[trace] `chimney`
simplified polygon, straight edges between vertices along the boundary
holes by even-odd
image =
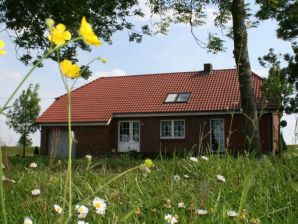
[[[204,64],[204,72],[209,73],[211,73],[213,68],[212,64],[211,63],[208,63]]]

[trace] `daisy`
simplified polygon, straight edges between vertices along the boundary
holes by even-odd
[[[190,157],[189,159],[194,162],[198,162],[198,159],[195,157]]]
[[[186,178],[190,178],[188,177],[190,176],[185,174],[184,177]]]
[[[204,156],[200,157],[204,160],[208,161],[210,159],[208,157]]]
[[[105,201],[106,200],[104,200],[100,198],[96,197],[93,201],[93,203],[92,201],[94,208],[95,206],[96,212],[97,214],[104,215],[107,207],[107,205]]]
[[[165,221],[169,224],[173,224],[178,223],[178,216],[174,215],[176,216],[174,216],[170,214],[166,214],[164,218]]]
[[[41,193],[40,189],[35,189],[31,191],[31,192],[33,196],[37,196],[41,194]]]
[[[184,202],[179,202],[178,204],[178,208],[185,208],[185,206]]]
[[[174,175],[173,179],[174,179],[175,182],[179,182],[181,179],[179,175]]]
[[[197,209],[196,212],[198,215],[204,215],[208,214],[208,211],[204,209]]]
[[[53,205],[55,211],[59,214],[62,214],[62,209],[59,205],[55,204],[54,203],[54,207]]]
[[[24,220],[24,224],[33,224],[33,222],[29,217],[25,217]]]
[[[30,163],[29,167],[32,168],[37,168],[38,164],[37,166],[37,163],[33,162],[31,163]]]
[[[230,210],[227,210],[227,215],[230,217],[234,217],[238,216],[238,213],[234,211]]]
[[[225,177],[221,175],[217,175],[217,179],[223,182],[227,182],[226,181]]]
[[[77,212],[79,213],[78,216],[79,219],[82,219],[86,217],[89,211],[89,210],[86,206],[82,205],[77,205],[76,208]]]
[[[78,223],[79,224],[88,224],[88,222],[83,221],[79,220]]]
[[[86,155],[85,158],[89,161],[93,160],[92,159],[92,156],[90,155]]]

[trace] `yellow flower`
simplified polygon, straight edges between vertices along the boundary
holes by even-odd
[[[2,40],[0,40],[0,55],[2,55],[6,54],[6,50],[3,50],[1,49],[5,47],[5,42]]]
[[[64,61],[60,62],[60,68],[63,75],[70,78],[78,78],[80,74],[79,75],[80,71],[80,67],[78,65],[70,63],[72,62],[68,60],[62,60]]]
[[[101,42],[95,34],[92,29],[91,25],[87,22],[85,17],[83,17],[81,23],[80,30],[79,28],[79,33],[83,38],[84,42],[89,45],[100,46],[101,44]]]
[[[154,166],[154,164],[152,160],[150,159],[146,159],[144,163],[145,166],[150,169],[150,168]]]
[[[51,29],[51,33],[48,37],[48,39],[52,42],[57,45],[61,45],[65,43],[66,40],[70,40],[71,39],[71,35],[70,32],[65,30],[66,29],[64,25],[60,23]]]
[[[46,19],[46,24],[49,29],[51,29],[54,25],[55,23],[53,19],[49,18]]]

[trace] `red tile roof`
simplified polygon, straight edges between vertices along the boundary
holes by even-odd
[[[198,72],[185,72],[128,76],[100,78],[85,85],[72,92],[72,122],[107,122],[114,114],[129,113],[183,112],[191,112],[224,111],[236,109],[240,109],[240,96],[237,72],[234,68],[224,70],[213,70],[209,75],[202,71]],[[67,96],[63,95],[56,100],[37,120],[38,123],[63,123],[67,122]],[[163,103],[168,93],[174,93],[177,92],[192,92],[188,103]],[[257,99],[262,99],[260,88],[263,79],[254,74],[252,78]]]

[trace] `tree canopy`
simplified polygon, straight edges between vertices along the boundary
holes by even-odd
[[[19,142],[23,143],[23,156],[25,156],[25,150],[26,144],[28,140],[29,135],[36,132],[38,127],[35,122],[39,114],[41,109],[39,104],[40,100],[38,93],[39,85],[34,86],[30,84],[27,90],[23,90],[21,94],[15,101],[12,106],[9,110],[7,114],[7,125],[11,128],[16,132],[21,135]]]

